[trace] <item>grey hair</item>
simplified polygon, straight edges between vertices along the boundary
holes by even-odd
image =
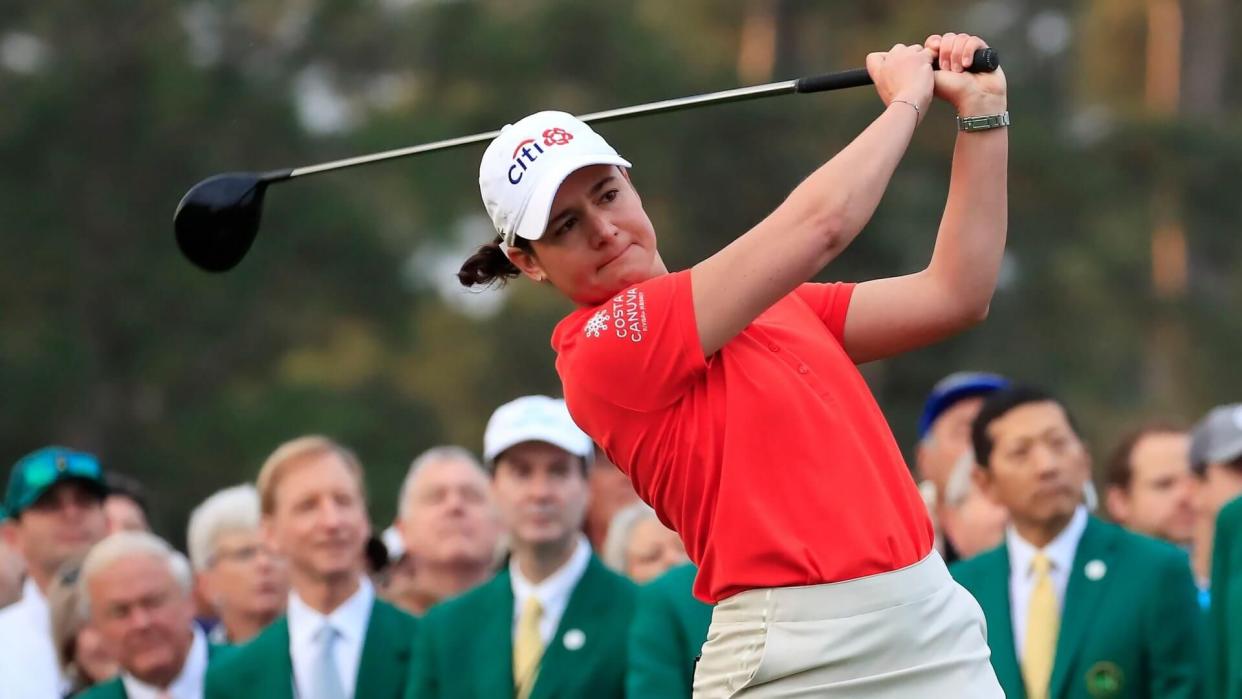
[[[468,450],[462,447],[454,445],[442,445],[430,448],[423,452],[413,460],[407,471],[399,492],[398,509],[398,519],[404,519],[408,516],[410,506],[408,500],[415,479],[418,472],[429,463],[441,461],[455,461],[467,464],[479,470],[485,477],[488,473],[479,460]]]
[[[193,510],[190,516],[187,531],[187,548],[194,571],[204,571],[210,567],[216,554],[216,549],[221,538],[230,533],[256,531],[260,525],[260,501],[257,489],[252,484],[242,484],[221,490],[211,495]]]
[[[603,547],[603,561],[607,566],[620,573],[626,574],[626,551],[633,532],[638,524],[648,519],[658,519],[654,510],[645,503],[640,501],[627,506],[619,510],[611,519]]]
[[[110,535],[94,545],[84,559],[78,581],[78,595],[83,617],[89,619],[91,615],[89,589],[90,582],[105,569],[122,559],[134,556],[146,556],[160,560],[166,564],[170,573],[187,598],[192,592],[192,573],[186,557],[171,547],[167,542],[155,535],[147,532],[121,531]]]
[[[961,506],[969,496],[972,485],[972,475],[976,466],[973,449],[966,449],[955,463],[945,486],[944,503],[947,507],[955,509]]]

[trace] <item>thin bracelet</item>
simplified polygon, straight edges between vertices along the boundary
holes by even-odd
[[[905,100],[899,99],[894,99],[890,101],[890,105],[893,103],[898,103],[898,102],[906,104],[912,107],[916,112],[917,118],[921,118],[921,111],[917,105],[911,102]]]

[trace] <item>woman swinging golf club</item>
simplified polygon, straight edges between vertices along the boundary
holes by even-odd
[[[928,515],[882,414],[855,365],[925,346],[975,324],[986,316],[1003,253],[1007,212],[1007,133],[1006,82],[1002,72],[972,74],[963,70],[983,40],[964,34],[943,34],[867,56],[867,66],[886,109],[852,142],[808,177],[765,220],[689,271],[669,272],[658,254],[654,230],[627,172],[630,164],[584,123],[560,112],[539,112],[503,129],[481,161],[480,191],[500,237],[467,260],[458,277],[473,286],[522,275],[551,285],[579,305],[553,332],[558,371],[572,416],[628,475],[640,495],[680,534],[699,569],[694,594],[717,606],[694,680],[694,696],[1001,697],[990,663],[982,614],[972,597],[953,581],[933,547]],[[929,265],[918,273],[851,284],[806,283],[846,248],[871,217],[934,93],[957,109],[959,130],[946,205]]]

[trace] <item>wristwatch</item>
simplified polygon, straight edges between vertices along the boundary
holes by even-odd
[[[1008,127],[1010,124],[1010,116],[1008,110],[1002,113],[991,115],[962,117],[957,115],[956,119],[958,130],[962,132],[971,132],[988,130],[1003,127]]]

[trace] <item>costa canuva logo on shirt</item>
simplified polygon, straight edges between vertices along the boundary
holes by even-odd
[[[637,288],[630,288],[614,297],[607,308],[600,308],[590,317],[584,327],[584,333],[587,337],[596,338],[610,331],[619,339],[637,343],[643,340],[648,330],[648,322],[645,304],[645,294]]]
[[[512,158],[513,162],[508,171],[508,179],[511,184],[516,185],[520,183],[526,171],[546,150],[556,146],[567,145],[574,138],[573,134],[561,128],[557,127],[544,130],[541,135],[541,139],[528,138],[523,140],[516,146]]]

